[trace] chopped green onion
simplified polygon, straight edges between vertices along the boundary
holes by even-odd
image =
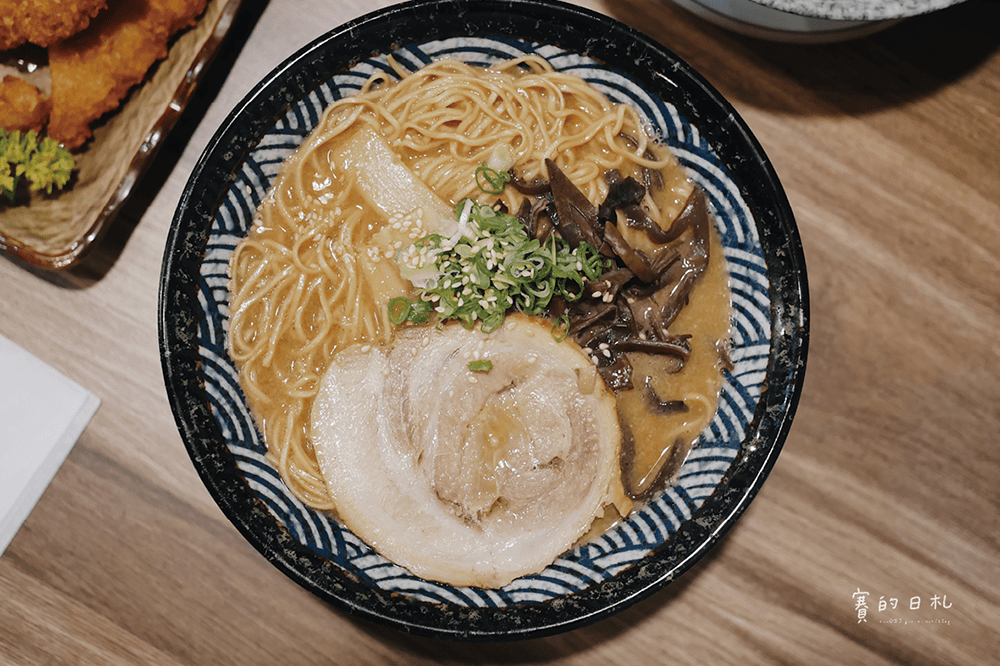
[[[480,190],[488,194],[501,194],[506,184],[511,178],[509,172],[497,170],[488,166],[485,163],[476,169],[475,175],[476,183]]]
[[[553,236],[543,243],[529,236],[523,224],[515,217],[466,198],[455,207],[460,232],[448,237],[438,234],[425,236],[399,254],[416,258],[408,270],[435,275],[422,284],[419,297],[412,302],[402,297],[390,301],[390,320],[397,325],[404,322],[424,323],[434,314],[441,321],[456,319],[468,330],[479,326],[483,332],[490,333],[502,326],[506,312],[516,308],[529,315],[542,315],[556,297],[571,302],[583,297],[585,280],[595,280],[610,267],[610,260],[585,242],[573,249],[561,238]],[[553,335],[562,341],[569,333],[569,320],[563,315],[553,327]]]
[[[486,359],[485,359],[468,362],[468,366],[471,371],[485,373],[492,369],[493,365],[491,360]]]
[[[568,337],[570,329],[570,323],[567,315],[563,314],[558,317],[552,327],[552,334],[556,341],[560,342]]]
[[[430,318],[433,312],[433,309],[429,302],[422,301],[417,301],[412,303],[409,317],[409,321],[416,323],[426,323]]]
[[[405,322],[410,318],[412,311],[412,306],[410,301],[405,297],[398,297],[391,299],[388,305],[388,309],[390,321],[395,325],[399,325]]]

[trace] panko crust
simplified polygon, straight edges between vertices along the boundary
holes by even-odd
[[[107,4],[107,0],[0,0],[0,50],[7,50],[28,42],[45,47],[65,39],[87,27],[90,22]]]
[[[157,61],[167,56],[169,39],[177,31],[194,24],[206,5],[206,0],[111,0],[106,10],[99,15],[87,29],[60,43],[49,47],[49,62],[52,80],[52,111],[47,134],[71,148],[80,147],[92,134],[90,123],[117,107],[132,87],[143,81],[149,68]]]
[[[0,127],[8,131],[17,131],[26,132],[32,130],[41,131],[49,117],[50,107],[50,101],[39,91],[37,87],[15,76],[7,75],[0,82]]]

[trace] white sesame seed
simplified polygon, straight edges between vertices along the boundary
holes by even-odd
[[[592,293],[592,298],[601,298],[602,294],[602,292],[598,291],[596,291]]]
[[[362,353],[368,353],[371,349],[371,345],[363,345],[361,349]]]
[[[611,357],[611,353],[609,349],[606,349],[602,350],[602,354],[607,358],[609,358]]]
[[[470,384],[474,384],[478,383],[478,379],[474,376],[470,376],[469,375],[468,380]]]
[[[607,343],[600,343],[599,345],[599,349],[604,350],[608,349],[609,348],[609,344]]]

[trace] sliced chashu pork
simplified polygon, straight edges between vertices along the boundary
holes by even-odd
[[[391,348],[353,346],[337,354],[325,376],[312,412],[312,440],[324,475],[342,522],[382,555],[423,578],[458,585],[498,588],[521,576],[540,571],[573,545],[611,502],[628,512],[620,480],[620,433],[613,395],[605,388],[585,354],[571,341],[556,342],[546,321],[515,315],[499,330],[489,335],[451,323],[441,327],[401,328]],[[478,357],[493,362],[489,372],[471,372],[468,363]]]

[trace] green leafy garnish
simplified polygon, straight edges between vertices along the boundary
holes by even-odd
[[[476,372],[485,373],[492,369],[493,365],[491,360],[485,359],[475,360],[468,363],[468,367],[471,371]]]
[[[60,190],[67,183],[75,164],[71,153],[55,140],[48,137],[38,140],[37,132],[32,130],[23,135],[18,131],[10,133],[0,127],[0,192],[13,201],[15,192],[22,176],[30,182],[29,190],[34,191],[44,190],[51,195],[53,185]]]
[[[455,319],[471,330],[479,321],[483,332],[489,333],[501,327],[508,309],[516,308],[530,315],[541,315],[556,296],[572,303],[583,295],[585,279],[597,280],[611,263],[590,244],[582,243],[574,250],[562,239],[552,236],[544,244],[529,236],[523,224],[515,217],[466,198],[456,208],[458,230],[449,237],[434,233],[424,237],[398,254],[404,274],[416,274],[432,266],[432,276],[423,284],[419,301],[402,303],[396,298],[389,304],[391,320],[420,322],[415,316],[430,316],[431,308],[442,321]],[[558,338],[568,335],[568,322],[557,321],[552,334]],[[415,311],[421,303],[427,310]]]

